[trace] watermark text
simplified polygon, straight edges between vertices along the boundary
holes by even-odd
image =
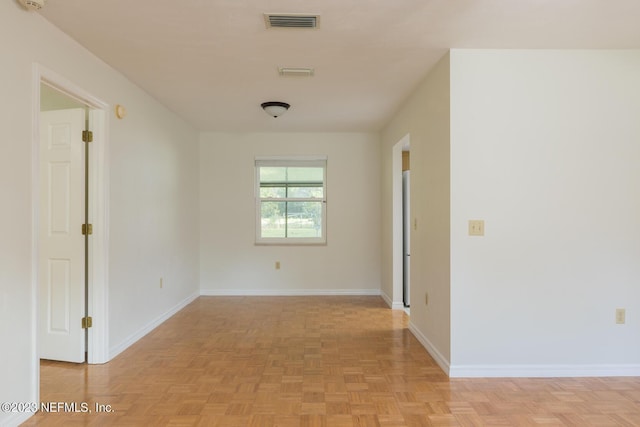
[[[35,412],[39,411],[47,413],[110,413],[115,411],[112,406],[108,404],[83,402],[2,402],[0,405],[0,412],[10,413],[8,412],[18,413]]]

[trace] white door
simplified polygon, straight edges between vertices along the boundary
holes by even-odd
[[[85,212],[84,179],[84,153],[82,135],[85,125],[85,111],[81,109],[40,112],[40,158],[39,273],[39,358],[72,362],[85,362],[85,337],[81,322],[85,312],[85,248],[82,227]]]

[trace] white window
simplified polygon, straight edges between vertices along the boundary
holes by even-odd
[[[326,158],[303,159],[293,158],[271,159],[255,159],[256,177],[256,243],[267,244],[322,244],[326,242]]]

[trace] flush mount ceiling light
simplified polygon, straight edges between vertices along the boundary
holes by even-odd
[[[278,70],[280,76],[285,77],[310,77],[314,76],[314,68],[303,68],[283,67],[279,67]]]
[[[265,102],[261,104],[261,106],[267,114],[275,118],[276,118],[283,114],[290,108],[290,104],[282,102],[271,101],[269,102]]]
[[[31,10],[36,11],[45,6],[46,0],[19,0],[22,5],[28,10]]]

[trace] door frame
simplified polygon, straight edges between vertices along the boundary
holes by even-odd
[[[40,84],[44,83],[89,107],[89,125],[94,137],[91,145],[89,175],[89,191],[92,196],[89,202],[89,211],[94,231],[89,241],[89,289],[88,312],[93,318],[93,327],[89,329],[87,348],[87,363],[92,364],[99,364],[108,362],[108,188],[108,178],[109,170],[107,145],[108,139],[108,117],[109,105],[55,72],[34,62],[32,72],[32,257],[32,304],[32,366],[35,384],[33,388],[39,396],[40,368],[38,345],[39,291],[38,280],[40,188],[39,178],[40,124]]]

